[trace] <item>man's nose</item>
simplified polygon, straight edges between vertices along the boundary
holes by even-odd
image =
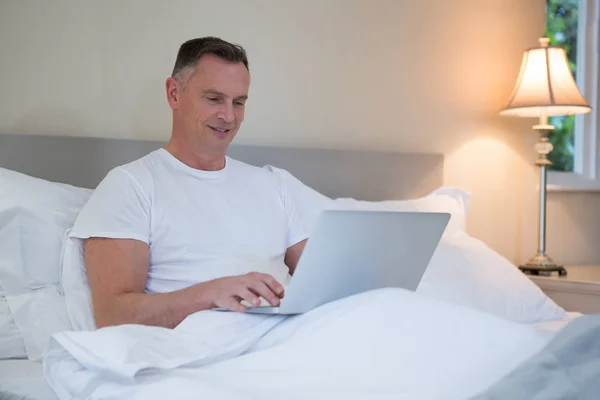
[[[219,117],[221,119],[228,123],[229,123],[233,122],[235,117],[234,114],[233,105],[231,104],[224,104],[221,110]]]

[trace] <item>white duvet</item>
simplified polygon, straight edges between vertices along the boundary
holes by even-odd
[[[63,332],[54,335],[44,362],[45,377],[60,399],[401,399],[466,399],[485,389],[543,347],[553,334],[532,327],[509,322],[488,314],[427,298],[416,293],[398,289],[385,289],[365,293],[325,305],[307,314],[292,317],[266,316],[210,311],[200,312],[190,316],[174,330],[134,325],[105,328],[92,332]]]

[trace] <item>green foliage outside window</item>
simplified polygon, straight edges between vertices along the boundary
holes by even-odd
[[[547,0],[546,27],[546,35],[550,40],[550,45],[556,45],[564,48],[574,77],[576,77],[576,71],[578,20],[578,12],[579,0]],[[560,116],[549,118],[549,123],[556,127],[551,134],[550,140],[555,149],[548,155],[553,164],[550,169],[560,171],[573,171],[574,167],[575,116]]]

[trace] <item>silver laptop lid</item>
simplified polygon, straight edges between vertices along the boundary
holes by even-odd
[[[321,213],[319,221],[305,248],[278,312],[285,313],[302,313],[322,304],[348,296],[370,290],[388,287],[395,287],[415,290],[420,282],[450,218],[449,214],[443,213],[361,211],[328,210]]]

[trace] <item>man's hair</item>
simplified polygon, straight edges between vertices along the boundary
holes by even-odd
[[[237,63],[242,62],[249,71],[249,66],[247,56],[245,50],[239,45],[233,44],[216,37],[204,37],[189,40],[185,42],[180,46],[173,71],[171,76],[176,79],[182,82],[184,88],[189,79],[195,71],[199,60],[203,55],[211,54],[231,63]]]

